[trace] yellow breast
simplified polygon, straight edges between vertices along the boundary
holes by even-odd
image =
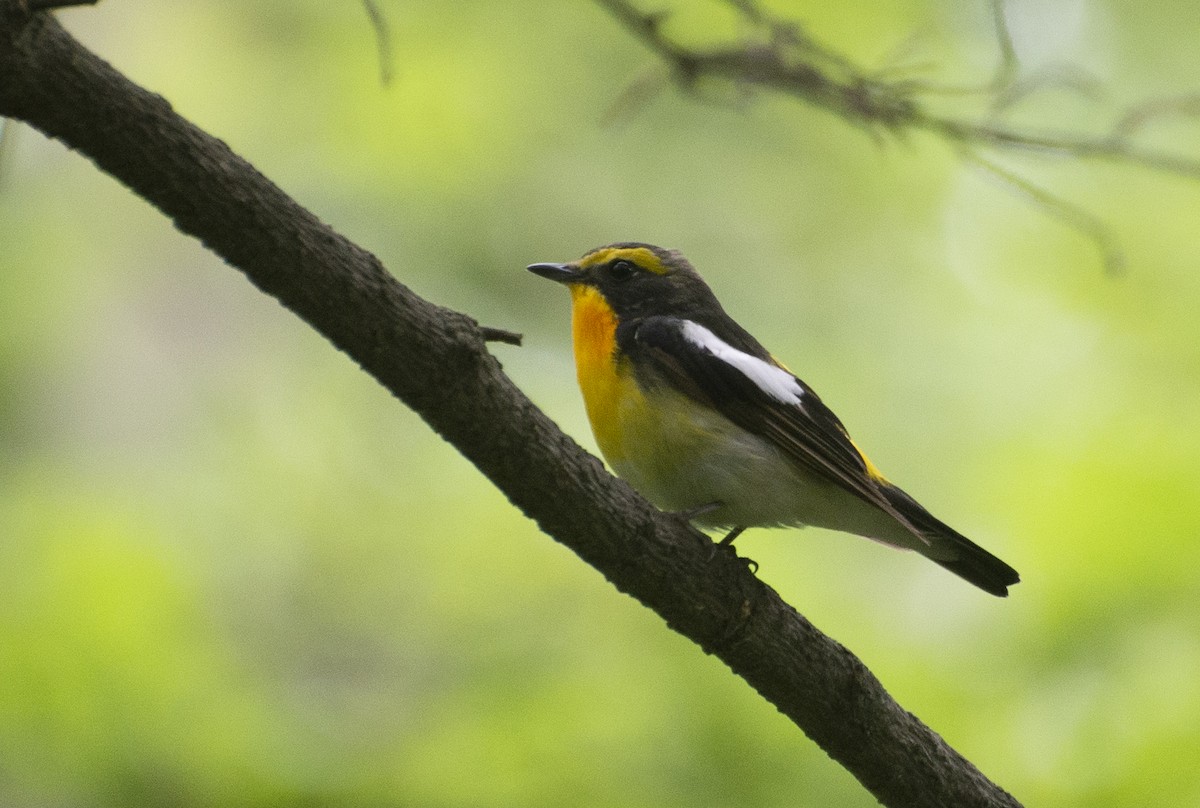
[[[577,375],[591,426],[599,448],[613,470],[662,509],[679,511],[717,502],[726,505],[706,518],[710,523],[725,525],[788,524],[796,522],[795,472],[779,452],[767,441],[742,430],[716,411],[692,401],[684,394],[660,385],[644,391],[635,383],[628,359],[621,356],[616,347],[616,316],[602,296],[593,288],[580,284],[571,287],[573,298],[573,338]]]
[[[591,286],[575,285],[571,287],[573,299],[572,316],[573,341],[577,374],[587,413],[599,448],[610,463],[619,463],[626,457],[622,432],[622,412],[641,404],[641,394],[617,355],[615,333],[617,322],[615,314],[599,292]]]

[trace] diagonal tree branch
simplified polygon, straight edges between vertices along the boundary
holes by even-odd
[[[21,0],[0,0],[0,115],[21,119],[78,151],[154,205],[182,231],[194,237],[317,330],[423,418],[548,533],[601,572],[615,586],[656,611],[673,628],[725,662],[889,806],[1018,806],[1017,802],[892,699],[859,659],[811,625],[730,553],[710,558],[712,544],[678,519],[657,511],[573,442],[510,382],[484,342],[506,333],[482,328],[469,317],[419,298],[384,270],[378,259],[330,229],[223,144],[176,115],[167,101],[137,86],[74,40],[46,13],[31,13]]]

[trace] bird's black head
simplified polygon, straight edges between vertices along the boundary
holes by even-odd
[[[565,264],[544,263],[529,265],[529,271],[572,287],[591,287],[600,293],[621,322],[648,316],[663,315],[702,320],[723,313],[714,295],[687,259],[677,251],[637,242],[620,242],[593,249],[577,261]]]

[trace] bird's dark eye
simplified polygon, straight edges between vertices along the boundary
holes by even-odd
[[[632,277],[636,272],[637,268],[632,262],[625,260],[618,260],[610,264],[609,273],[612,278],[617,281],[625,281]]]

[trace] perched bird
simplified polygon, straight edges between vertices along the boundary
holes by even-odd
[[[840,421],[810,388],[788,370],[724,310],[710,289],[680,252],[642,243],[624,242],[594,249],[572,263],[533,263],[527,270],[568,286],[571,293],[574,352],[578,379],[597,444],[611,467],[659,508],[682,513],[701,525],[730,528],[723,545],[751,526],[817,526],[859,535],[919,553],[989,593],[1002,597],[1020,578],[1014,569],[938,520],[901,489],[888,481],[853,442]]]

